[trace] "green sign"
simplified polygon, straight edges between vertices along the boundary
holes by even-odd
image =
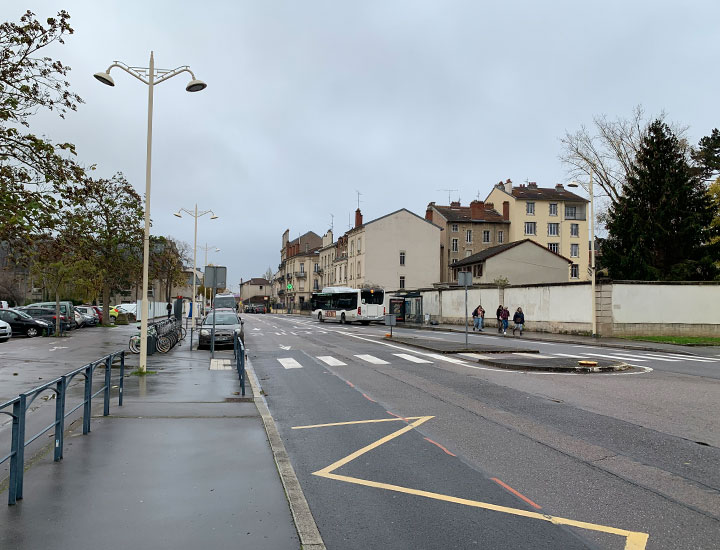
[[[293,289],[293,285],[290,283],[288,283],[287,286],[287,290],[291,290]]]

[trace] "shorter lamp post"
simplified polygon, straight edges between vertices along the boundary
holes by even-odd
[[[205,246],[201,246],[199,247],[205,251],[205,261],[204,265],[207,266],[208,264],[208,251],[213,248],[212,252],[220,252],[220,249],[214,245],[209,245],[208,246],[206,242]],[[205,286],[204,294],[203,299],[203,306],[205,309],[207,298],[207,287]]]
[[[589,182],[587,185],[581,182],[569,182],[568,187],[575,188],[582,186],[588,192],[590,201],[590,235],[591,289],[591,309],[592,337],[597,337],[596,293],[596,274],[595,251],[595,228],[594,205],[593,182],[593,169],[591,168],[589,174]]]
[[[192,350],[194,329],[196,325],[196,319],[198,314],[196,300],[196,281],[197,277],[196,273],[197,237],[197,219],[207,214],[212,214],[210,218],[212,220],[219,218],[212,210],[198,212],[197,202],[193,211],[183,208],[174,213],[175,217],[182,218],[182,212],[185,212],[194,218],[194,228],[193,281],[193,286],[191,308],[192,317],[190,349]]]

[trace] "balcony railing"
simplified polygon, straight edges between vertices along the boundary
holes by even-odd
[[[307,274],[306,272],[302,271],[297,271],[299,272],[294,272],[294,276],[297,278],[306,278]]]

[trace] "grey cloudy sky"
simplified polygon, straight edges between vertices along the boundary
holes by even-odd
[[[228,278],[236,290],[238,282],[278,267],[282,232],[289,227],[292,238],[311,229],[322,236],[334,215],[335,236],[346,230],[360,190],[360,206],[366,221],[405,207],[421,215],[430,200],[446,205],[450,188],[452,200],[484,199],[495,182],[509,178],[518,183],[531,180],[544,187],[567,181],[567,171],[558,159],[561,136],[592,122],[592,116],[627,117],[638,103],[651,115],[665,110],[669,120],[688,126],[688,137],[693,144],[719,124],[720,1],[704,1],[454,1],[390,0],[353,2],[337,0],[152,1],[46,0],[23,2],[5,0],[0,8],[2,20],[16,20],[28,8],[43,18],[65,8],[76,33],[52,54],[71,66],[71,87],[87,102],[63,121],[45,114],[35,118],[33,130],[54,139],[76,143],[81,161],[97,164],[99,177],[123,171],[139,192],[144,193],[147,88],[115,68],[115,89],[102,86],[91,77],[115,60],[146,67],[152,49],[157,67],[170,69],[186,63],[209,87],[199,94],[185,93],[186,76],[175,77],[155,89],[152,204],[153,232],[193,243],[193,219],[171,216],[179,207],[215,210],[220,219],[200,218],[198,242],[222,248],[209,261],[228,266]]]

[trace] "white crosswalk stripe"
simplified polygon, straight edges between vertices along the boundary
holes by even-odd
[[[670,357],[677,358],[689,361],[700,362],[717,362],[719,360],[700,356],[692,356],[680,354],[670,353],[665,354]]]
[[[650,354],[647,353],[643,356],[649,359],[666,362],[680,362],[681,360],[677,358],[667,357]]]
[[[319,356],[316,358],[330,366],[344,366],[347,364],[346,363],[334,357],[330,356]]]
[[[277,359],[280,363],[285,369],[289,369],[302,368],[302,364],[301,366],[294,358],[279,358]]]
[[[585,355],[568,354],[562,353],[554,353],[553,355],[562,357],[566,357],[580,359],[587,358],[587,356]]]
[[[396,356],[404,359],[414,363],[431,363],[433,362],[418,357],[410,354],[400,353],[394,353],[392,354]]]
[[[360,355],[355,355],[355,357],[372,364],[389,364],[389,362],[383,360],[371,355],[366,354],[362,354]]]
[[[628,361],[638,361],[643,362],[648,361],[648,359],[636,358],[632,358],[632,356],[614,355],[603,354],[595,353],[588,353],[587,355],[594,357],[597,357],[613,359],[618,359]]]
[[[464,365],[468,365],[465,361],[450,356],[439,354],[434,354],[430,353],[426,356],[436,359],[447,362]]]

